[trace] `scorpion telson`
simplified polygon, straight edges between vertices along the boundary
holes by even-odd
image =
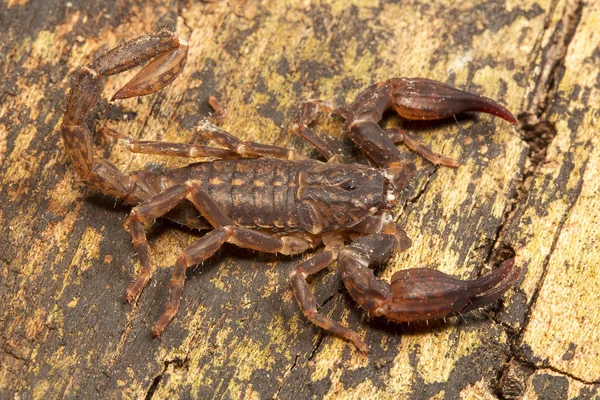
[[[513,259],[506,260],[501,267],[478,279],[463,281],[432,269],[417,268],[398,271],[392,276],[391,285],[375,277],[370,267],[383,263],[394,253],[410,248],[411,241],[393,219],[390,212],[398,190],[405,186],[415,168],[395,147],[395,143],[403,141],[412,149],[434,163],[457,167],[456,161],[434,154],[412,135],[399,129],[383,130],[377,125],[385,109],[392,108],[405,118],[422,119],[444,118],[466,110],[487,112],[516,123],[509,111],[491,100],[425,79],[394,79],[368,87],[349,107],[335,107],[316,101],[306,103],[294,130],[315,146],[329,161],[324,163],[285,148],[241,140],[207,121],[199,123],[198,132],[220,144],[221,148],[189,144],[140,141],[118,135],[132,152],[184,157],[210,157],[214,160],[194,163],[182,168],[170,169],[159,174],[146,170],[126,174],[93,150],[90,130],[84,121],[103,90],[103,78],[149,62],[134,78],[112,97],[118,99],[152,94],[171,83],[182,70],[187,58],[188,44],[174,33],[162,30],[123,43],[80,69],[70,92],[61,130],[66,150],[77,172],[84,182],[103,193],[116,197],[133,206],[128,221],[134,247],[138,254],[141,266],[137,277],[126,290],[125,299],[132,303],[139,295],[154,273],[143,223],[162,217],[190,227],[210,231],[181,253],[174,266],[166,310],[153,328],[153,334],[159,337],[177,312],[183,290],[186,269],[209,258],[225,243],[269,253],[297,254],[324,244],[324,249],[299,264],[291,273],[292,289],[302,311],[310,321],[351,341],[365,354],[369,348],[355,332],[320,314],[313,294],[306,279],[337,260],[337,268],[349,293],[370,316],[382,316],[397,322],[431,320],[469,311],[496,301],[513,285],[519,274]],[[338,113],[347,119],[346,131],[378,168],[356,164],[342,165],[336,153],[309,127],[319,107]]]

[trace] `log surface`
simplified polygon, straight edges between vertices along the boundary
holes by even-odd
[[[104,2],[1,0],[0,9],[0,239],[0,398],[397,398],[584,399],[600,397],[600,212],[600,143],[597,135],[600,104],[600,2],[574,0],[464,1],[325,0],[321,1],[108,1]],[[77,68],[123,41],[163,27],[174,29],[191,43],[188,65],[172,85],[156,95],[108,104],[108,99],[133,75],[123,74],[107,79],[102,99],[87,120],[90,127],[108,126],[139,139],[205,143],[195,132],[196,123],[210,114],[207,98],[215,94],[229,112],[223,127],[243,139],[298,148],[314,156],[315,152],[290,132],[300,101],[314,97],[339,104],[349,102],[369,84],[394,77],[428,77],[495,99],[519,116],[518,128],[489,115],[467,115],[436,123],[406,123],[391,115],[384,123],[413,130],[435,151],[462,161],[458,169],[437,167],[410,153],[418,167],[417,176],[398,202],[397,218],[414,242],[411,249],[394,257],[376,273],[385,280],[401,268],[427,266],[467,279],[486,273],[512,251],[523,271],[517,284],[499,304],[439,323],[414,327],[366,319],[346,292],[334,270],[320,274],[312,282],[321,312],[357,330],[371,348],[371,355],[363,356],[349,343],[319,329],[306,321],[293,298],[287,274],[303,258],[271,256],[226,246],[214,258],[188,271],[181,310],[160,341],[152,339],[150,329],[165,308],[172,265],[180,253],[203,234],[159,220],[148,229],[156,274],[134,307],[124,303],[122,295],[140,265],[124,225],[129,208],[81,184],[66,154],[58,132],[67,94]],[[124,171],[182,166],[186,160],[132,154],[98,133],[93,140],[97,150]],[[340,135],[343,121],[324,115],[317,126],[350,155],[353,146]]]

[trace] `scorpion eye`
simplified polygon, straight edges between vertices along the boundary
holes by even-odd
[[[341,188],[347,191],[352,191],[356,189],[356,185],[351,181],[347,181],[341,184]]]

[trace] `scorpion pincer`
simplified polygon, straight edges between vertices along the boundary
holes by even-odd
[[[152,330],[159,337],[177,312],[182,294],[186,269],[209,258],[225,243],[269,253],[296,254],[324,245],[324,249],[299,264],[291,273],[293,292],[303,312],[310,321],[351,341],[365,354],[369,348],[355,332],[320,314],[306,279],[337,260],[337,268],[349,293],[368,314],[399,322],[436,319],[482,307],[500,298],[515,283],[519,272],[511,258],[489,274],[474,280],[460,280],[432,269],[416,268],[397,271],[389,284],[376,278],[370,268],[386,261],[392,254],[409,248],[412,242],[390,216],[397,192],[404,187],[415,168],[394,146],[400,140],[432,162],[454,166],[458,163],[432,153],[407,131],[381,129],[377,123],[386,109],[392,108],[405,118],[428,119],[444,118],[466,110],[483,111],[517,122],[507,109],[490,100],[426,79],[394,79],[369,87],[348,107],[333,107],[320,101],[305,104],[295,131],[310,142],[328,159],[327,163],[308,158],[294,150],[239,139],[207,121],[200,122],[198,131],[224,147],[213,147],[190,144],[142,141],[120,136],[132,152],[184,157],[210,157],[214,160],[194,163],[182,168],[170,169],[160,174],[144,170],[127,174],[93,151],[91,133],[85,122],[102,91],[104,78],[148,62],[135,77],[113,96],[113,100],[146,95],[156,92],[171,83],[184,68],[189,44],[174,33],[163,29],[123,43],[80,69],[70,91],[61,130],[65,148],[77,172],[84,182],[101,192],[118,198],[133,207],[128,219],[129,228],[140,262],[139,274],[126,291],[125,299],[132,303],[139,295],[154,273],[143,223],[162,217],[190,227],[210,231],[184,250],[174,265],[166,310]],[[347,133],[379,168],[356,164],[341,164],[339,158],[309,126],[317,109],[322,107],[345,116]]]

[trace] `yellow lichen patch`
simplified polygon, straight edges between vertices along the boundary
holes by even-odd
[[[546,204],[546,213],[540,215],[534,207],[529,209],[523,214],[521,229],[524,234],[535,232],[535,235],[531,235],[525,246],[520,246],[515,249],[517,254],[516,265],[523,265],[527,262],[527,272],[521,285],[520,289],[526,294],[528,298],[531,298],[537,289],[538,282],[543,272],[543,267],[546,261],[548,255],[552,250],[554,237],[559,226],[559,221],[556,217],[564,214],[568,207],[566,200],[560,198]],[[544,184],[541,180],[538,184],[542,185]],[[573,177],[575,181],[580,178]],[[553,171],[557,174],[560,171]]]
[[[390,389],[393,388],[393,391],[400,397],[406,396],[412,382],[414,382],[416,372],[412,367],[410,361],[410,352],[413,351],[413,344],[402,341],[400,345],[393,361],[393,364],[389,371],[389,376],[388,380]]]
[[[79,301],[79,297],[74,297],[67,305],[68,308],[72,308],[76,307]]]
[[[343,68],[344,72],[343,76],[350,78],[359,79],[362,77],[369,76],[371,71],[374,69],[374,65],[376,61],[376,54],[366,52],[359,57],[358,52],[359,40],[352,38],[348,38],[347,47],[347,56],[344,60]]]
[[[436,36],[440,29],[445,29],[445,22],[442,16],[423,19],[417,8],[407,7],[403,4],[386,4],[379,17],[379,22],[384,25],[389,33],[387,43],[381,45],[379,58],[385,60],[383,65],[377,67],[377,79],[382,80],[394,77],[410,77],[419,76],[442,79],[445,75],[446,67],[443,62],[436,63],[432,71],[430,62],[431,58],[436,51],[436,47],[430,45],[437,40]]]
[[[120,394],[123,398],[130,399],[134,399],[139,397],[139,394],[144,392],[145,388],[144,384],[136,381],[135,376],[135,370],[130,367],[127,370],[127,376],[128,380],[124,379],[119,380],[118,382]]]
[[[235,279],[239,279],[239,271],[232,262],[225,262],[220,265],[220,272],[215,278],[211,279],[211,284],[217,288],[221,290],[226,292],[230,291],[231,287],[231,283],[228,283]],[[226,280],[222,279],[226,276]]]
[[[221,367],[235,368],[235,372],[227,380],[223,380],[222,383],[226,388],[225,390],[230,398],[243,398],[248,383],[254,371],[258,369],[271,369],[275,360],[271,352],[271,347],[255,341],[250,338],[245,337],[238,340],[234,343],[228,342],[221,358]],[[201,376],[208,371],[213,370],[213,367],[206,365],[201,365],[199,370],[193,370]],[[191,379],[196,389],[192,390],[198,390],[200,385],[205,384],[202,380],[196,379],[188,375],[186,379]],[[190,353],[190,358],[200,357],[202,354],[195,349]],[[224,378],[217,375],[216,378],[221,380]]]
[[[418,362],[417,369],[419,376],[427,383],[444,382],[448,380],[453,370],[458,359],[468,356],[477,350],[482,345],[481,341],[483,332],[477,330],[469,331],[458,331],[450,327],[445,327],[440,331],[422,336],[411,337],[411,341],[415,339],[414,345],[417,350],[417,357]]]
[[[599,155],[590,159],[583,177],[584,184],[580,197],[571,211],[560,232],[554,253],[547,266],[547,274],[532,312],[533,316],[523,338],[523,342],[531,348],[535,357],[546,360],[555,368],[566,370],[584,381],[595,381],[600,379],[600,365],[592,361],[600,359],[600,317],[597,312],[600,289],[600,273],[597,267],[597,262],[600,258],[600,233],[598,215],[595,211],[600,207],[598,196],[600,185],[596,178],[600,173]]]
[[[40,63],[44,64],[49,62],[53,62],[59,59],[63,51],[64,47],[63,47],[66,42],[57,40],[57,36],[61,31],[55,31],[41,30],[31,45],[31,57],[27,59],[27,62],[32,64],[24,64],[25,67],[39,66]]]
[[[58,299],[62,296],[65,288],[69,286],[77,283],[77,277],[79,277],[82,272],[92,267],[99,258],[99,243],[104,236],[94,228],[88,227],[82,236],[76,251],[71,260],[68,272],[64,275],[62,288],[58,290],[55,298]]]
[[[350,389],[341,388],[338,392],[331,392],[331,396],[326,398],[337,399],[343,392],[343,398],[348,399],[371,399],[392,400],[404,398],[407,398],[411,392],[409,389],[411,383],[410,381],[406,381],[397,385],[393,384],[390,384],[383,388],[377,386],[370,380],[364,380],[355,387]]]
[[[367,13],[368,8],[378,8],[380,3],[379,0],[353,0],[351,1],[345,1],[333,2],[331,5],[331,10],[334,17],[339,17],[340,14],[346,10],[351,7],[356,7],[364,13]],[[367,14],[367,16],[371,16],[371,14]]]
[[[28,1],[29,0],[7,0],[7,8],[9,8],[9,9],[14,6],[23,6],[27,5]]]
[[[493,392],[490,388],[490,384],[488,383],[482,378],[474,385],[467,385],[467,387],[460,392],[460,398],[464,400],[494,400],[498,398]]]
[[[55,394],[57,389],[65,392],[65,396],[69,394],[69,389],[76,392],[78,388],[74,381],[75,377],[73,373],[76,370],[81,354],[79,354],[77,348],[69,348],[61,346],[53,353],[49,355],[44,361],[49,367],[52,372],[50,376],[50,380],[51,384],[46,384],[46,381],[36,382],[34,394],[34,398],[39,399],[49,398],[48,392]],[[59,377],[67,377],[67,379],[55,381]]]
[[[41,399],[48,398],[49,392],[52,387],[52,389],[54,388],[54,384],[47,380],[38,380],[33,390],[33,398],[36,399]]]
[[[270,337],[269,343],[274,344],[274,348],[281,350],[285,353],[289,355],[289,341],[290,333],[288,325],[286,320],[280,315],[274,315],[271,322],[268,327],[265,327],[268,333],[269,339]]]
[[[15,201],[18,196],[22,196],[24,192],[23,187],[31,176],[32,172],[38,167],[35,164],[35,158],[26,156],[30,144],[37,131],[35,126],[30,125],[22,130],[15,140],[13,150],[7,160],[5,160],[7,167],[4,177],[4,184],[9,186],[10,201]]]
[[[42,331],[46,329],[45,327],[45,323],[47,316],[46,311],[42,309],[32,310],[32,316],[27,320],[26,327],[26,333],[28,340],[33,341]]]

